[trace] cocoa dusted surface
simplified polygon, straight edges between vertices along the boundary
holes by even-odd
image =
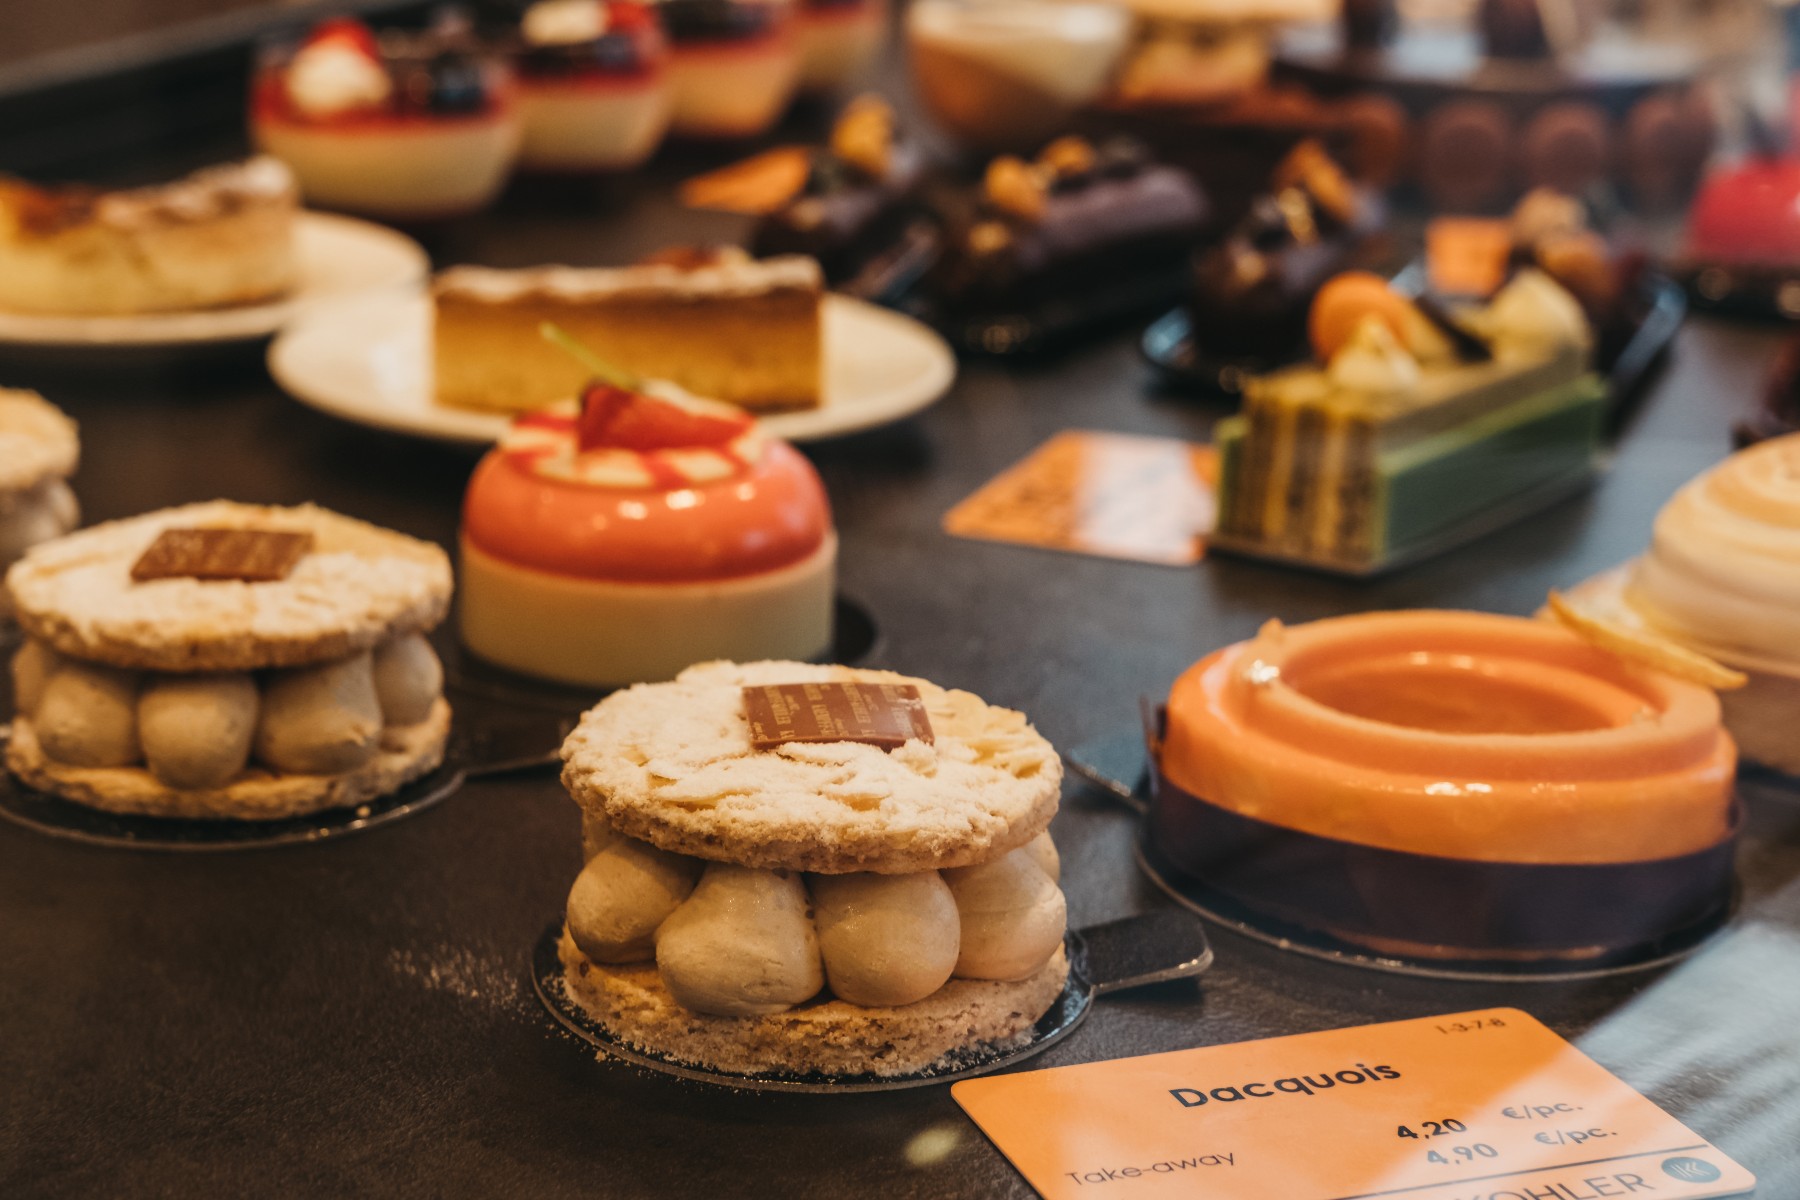
[[[842,1098],[731,1093],[597,1060],[539,1009],[528,983],[532,946],[557,913],[580,864],[578,812],[549,770],[478,781],[427,813],[352,837],[304,847],[197,856],[88,848],[0,825],[0,1196],[330,1195],[597,1197],[1029,1197],[1027,1186],[939,1088]],[[1750,410],[1780,339],[1770,331],[1698,319],[1682,333],[1671,368],[1624,430],[1615,467],[1591,494],[1467,548],[1383,580],[1362,584],[1223,559],[1180,570],[948,538],[938,526],[948,508],[1055,433],[1073,427],[1203,438],[1224,409],[1164,397],[1125,332],[1038,364],[966,363],[952,395],[925,414],[886,429],[807,448],[826,480],[843,537],[841,588],[872,611],[882,636],[868,663],[931,679],[1025,711],[1059,747],[1119,731],[1201,654],[1252,634],[1271,615],[1295,622],[1377,607],[1466,606],[1516,614],[1643,547],[1659,503],[1730,449],[1732,423]],[[1560,985],[1450,983],[1383,974],[1301,958],[1215,929],[1216,966],[1201,979],[1103,998],[1081,1030],[1037,1060],[1046,1066],[1501,1005],[1529,1010],[1759,1174],[1761,1197],[1800,1196],[1800,785],[1760,776],[1747,781],[1742,907],[1727,931],[1685,964],[1648,974]],[[284,398],[251,355],[118,366],[0,359],[8,384],[38,386],[82,422],[84,465],[75,482],[91,522],[218,496],[279,505],[311,501],[450,546],[471,455],[340,424]],[[738,236],[743,222],[674,208],[672,184],[717,156],[678,156],[573,209],[519,199],[436,240],[439,262],[621,261],[674,240]],[[1080,926],[1165,905],[1131,861],[1132,819],[1074,782],[1055,823],[1072,923]]]

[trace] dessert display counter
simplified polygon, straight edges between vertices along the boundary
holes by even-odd
[[[509,1196],[1030,1197],[1030,1188],[939,1086],[867,1095],[747,1094],[603,1059],[550,1018],[533,994],[533,951],[582,869],[581,816],[548,765],[479,776],[431,809],[351,838],[214,855],[137,852],[56,839],[0,821],[0,1194]],[[1055,434],[1073,427],[1204,440],[1230,407],[1165,397],[1126,328],[1049,363],[970,360],[941,404],[887,427],[807,445],[838,530],[837,589],[872,615],[876,643],[858,664],[942,683],[1027,714],[1048,743],[1065,751],[1134,724],[1141,699],[1161,700],[1193,663],[1278,619],[1288,626],[1388,608],[1463,608],[1528,617],[1552,590],[1611,569],[1649,545],[1657,509],[1686,481],[1721,461],[1779,346],[1776,333],[1699,318],[1682,331],[1668,369],[1625,423],[1610,472],[1591,492],[1465,547],[1374,581],[1324,576],[1231,557],[1176,569],[957,539],[939,528],[945,511]],[[1760,1197],[1800,1196],[1800,1045],[1791,1020],[1800,986],[1800,785],[1758,767],[1742,774],[1736,906],[1723,929],[1675,964],[1572,980],[1471,981],[1389,974],[1305,956],[1208,925],[1215,961],[1206,974],[1111,996],[1032,1065],[1069,1064],[1499,1006],[1528,1011],[1758,1175]],[[254,353],[216,349],[198,357],[72,362],[41,356],[4,362],[6,385],[39,389],[81,425],[81,467],[73,482],[90,523],[221,496],[264,505],[316,504],[450,548],[476,453],[341,422],[284,397]],[[677,208],[672,191],[694,164],[682,159],[616,181],[603,209],[528,211],[504,204],[441,233],[436,262],[533,263],[567,256],[620,263],[669,242],[742,237],[746,220]],[[1133,862],[1138,824],[1096,788],[1070,777],[1051,826],[1071,930],[1171,907]],[[569,713],[460,692],[450,653],[445,689],[461,720],[540,731],[547,752],[567,733]],[[1559,831],[1552,816],[1532,836],[1609,841],[1604,826]]]

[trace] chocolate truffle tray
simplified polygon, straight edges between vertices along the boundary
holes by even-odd
[[[1178,263],[1166,269],[1129,272],[1093,281],[1091,286],[1041,296],[1026,304],[988,309],[950,306],[919,289],[897,298],[898,307],[938,330],[959,352],[988,357],[1025,358],[1067,351],[1079,342],[1138,323],[1184,293],[1190,275],[1184,263]]]

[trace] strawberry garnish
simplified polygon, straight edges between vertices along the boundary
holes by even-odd
[[[608,8],[609,27],[613,31],[630,34],[658,29],[659,23],[651,6],[627,0],[616,0]]]
[[[369,26],[353,18],[345,17],[334,17],[320,22],[313,29],[305,44],[309,47],[331,44],[340,44],[355,50],[371,60],[380,61],[381,57],[377,39]]]
[[[580,452],[611,448],[641,452],[726,445],[746,432],[752,423],[748,415],[696,411],[671,401],[603,383],[594,383],[583,394],[582,411],[577,424],[577,441]]]

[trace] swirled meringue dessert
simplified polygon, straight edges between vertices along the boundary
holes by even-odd
[[[1653,633],[1745,674],[1747,685],[1722,695],[1725,719],[1746,758],[1800,774],[1800,739],[1794,735],[1800,716],[1800,435],[1789,434],[1743,449],[1681,488],[1657,515],[1650,549],[1635,561],[1585,582],[1569,592],[1569,603],[1580,611]]]

